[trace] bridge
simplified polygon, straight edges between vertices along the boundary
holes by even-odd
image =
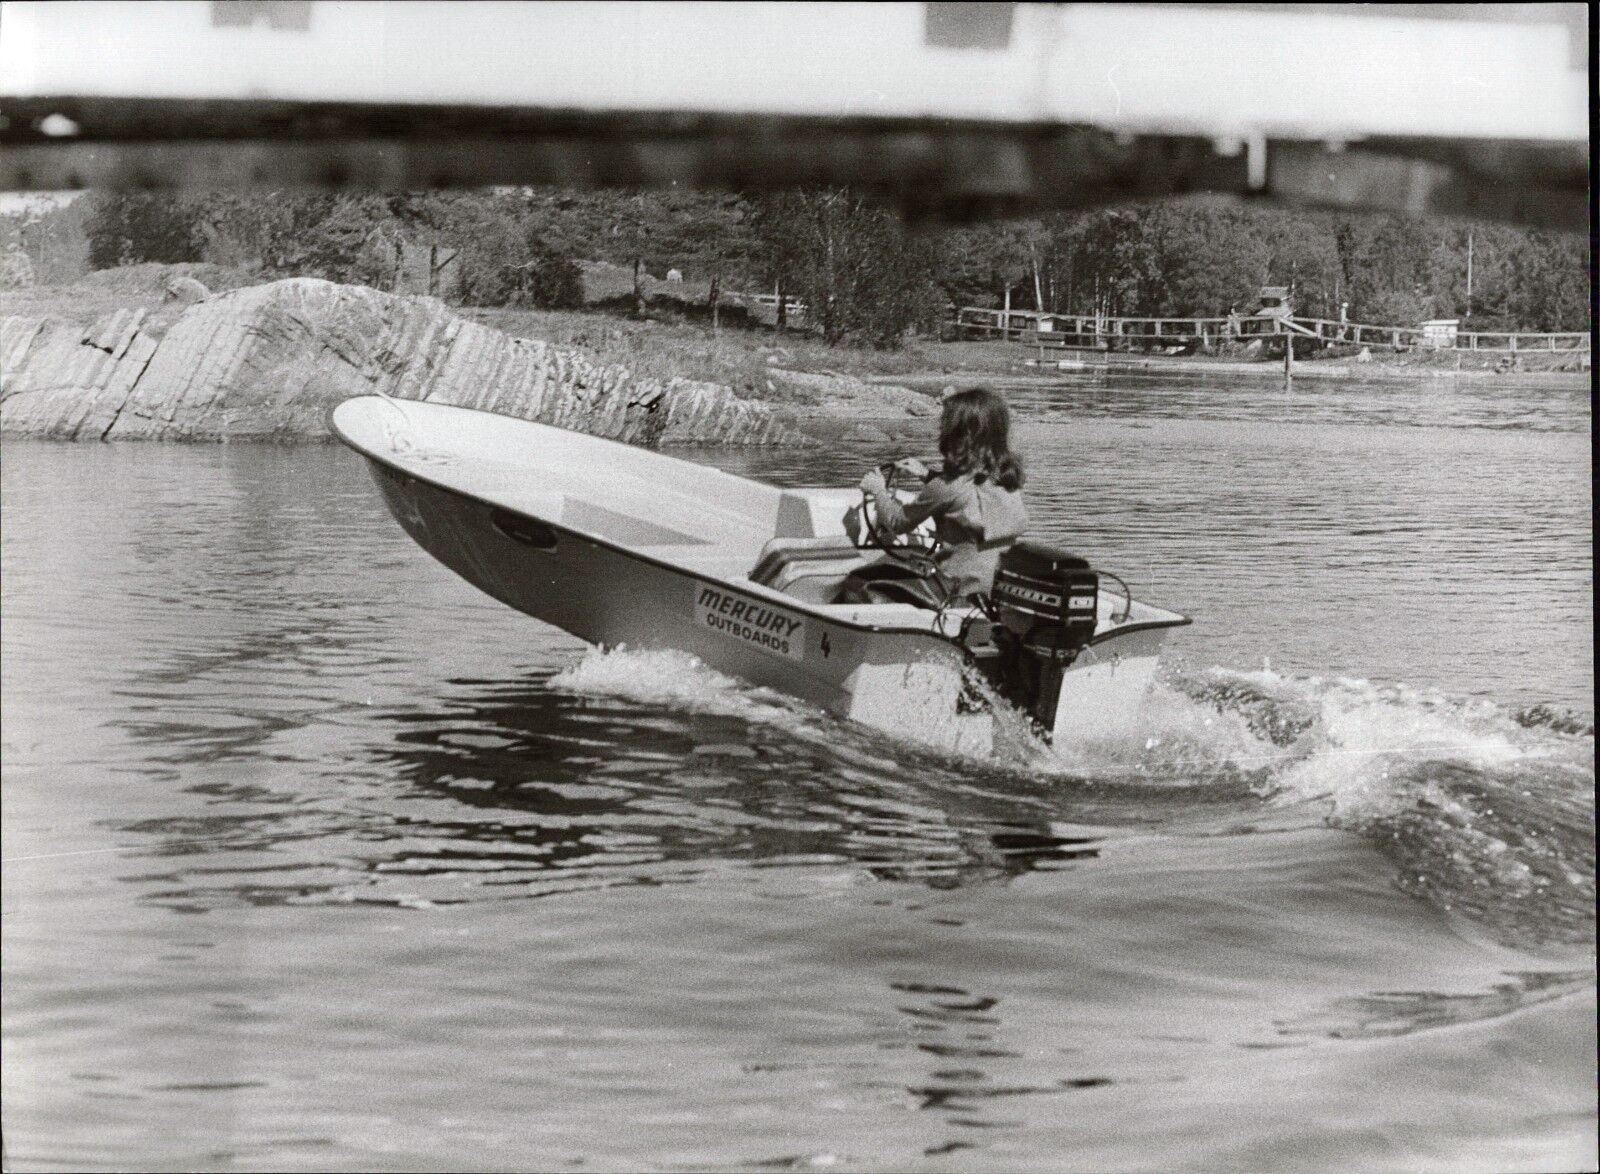
[[[1591,351],[1591,335],[1586,332],[1552,332],[1546,333],[1462,331],[1449,323],[1413,326],[1387,326],[1296,316],[1198,317],[1118,317],[965,307],[957,309],[946,322],[957,338],[1011,340],[1033,347],[1117,351],[1177,346],[1212,347],[1225,342],[1306,338],[1316,347],[1359,346],[1397,351],[1450,350],[1514,354],[1528,352]]]
[[[0,190],[356,188],[384,192],[507,184],[768,190],[836,184],[875,193],[913,216],[990,218],[1216,191],[1297,206],[1470,216],[1580,232],[1589,230],[1589,21],[1585,4],[942,3],[472,4],[387,0],[192,0],[160,4],[5,3],[0,29]]]

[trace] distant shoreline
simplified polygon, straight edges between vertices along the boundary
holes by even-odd
[[[1071,377],[1124,375],[1156,377],[1177,376],[1202,380],[1247,378],[1265,385],[1281,386],[1284,376],[1282,363],[1199,359],[1183,357],[1152,356],[1103,362],[1094,360],[1071,366],[1023,364],[1014,372],[965,371],[950,373],[867,378],[869,383],[889,383],[935,394],[948,384],[986,380],[1026,386],[1063,386]],[[1359,364],[1323,360],[1296,362],[1292,376],[1295,382],[1362,382],[1408,384],[1463,380],[1485,387],[1575,389],[1590,387],[1591,375],[1587,372],[1557,371],[1523,371],[1501,372],[1484,369],[1446,369],[1418,366],[1394,366],[1379,362]]]
[[[1411,383],[1421,381],[1465,379],[1478,383],[1521,387],[1538,386],[1588,386],[1592,375],[1586,371],[1534,370],[1499,371],[1489,368],[1399,364],[1390,359],[1375,358],[1368,363],[1345,360],[1298,360],[1292,367],[1291,379]],[[1281,384],[1286,374],[1281,361],[1245,361],[1177,356],[1147,356],[1136,358],[1118,356],[1077,360],[1024,361],[1028,370],[1062,374],[1111,373],[1179,374],[1201,376],[1245,376]]]
[[[945,389],[982,383],[1028,387],[1073,386],[1074,378],[1119,376],[1244,381],[1268,390],[1284,383],[1281,361],[1243,361],[1229,356],[1080,354],[1040,359],[1017,342],[909,340],[899,352],[828,346],[815,338],[659,319],[635,319],[602,312],[451,308],[436,299],[300,278],[258,285],[212,267],[147,265],[97,273],[76,286],[0,291],[0,333],[6,364],[0,431],[15,437],[309,442],[326,438],[323,410],[338,398],[394,383],[394,393],[449,396],[510,415],[552,415],[549,421],[646,445],[681,443],[826,444],[839,437],[882,438],[930,427]],[[1472,386],[1574,390],[1589,386],[1589,372],[1444,366],[1448,355],[1414,354],[1296,361],[1292,379],[1309,384],[1471,382]],[[188,282],[194,301],[168,295],[173,281]],[[223,363],[210,336],[220,331],[232,349]],[[1556,357],[1530,354],[1517,365],[1553,365]],[[224,286],[216,291],[193,278],[198,274]],[[380,346],[400,322],[413,324]]]

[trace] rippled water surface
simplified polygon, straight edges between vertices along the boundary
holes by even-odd
[[[600,653],[480,596],[417,550],[385,514],[357,458],[341,449],[6,444],[3,451],[4,1143],[12,1169],[1551,1170],[1595,1165],[1592,565],[1588,404],[1578,393],[1431,385],[1278,391],[1123,383],[1015,391],[1036,528],[1121,573],[1140,596],[1194,615],[1143,718],[1142,746],[1028,768],[930,753],[723,678],[671,654]],[[852,481],[864,464],[928,445],[921,423],[888,442],[848,441],[819,452],[699,452],[696,457],[790,484]]]

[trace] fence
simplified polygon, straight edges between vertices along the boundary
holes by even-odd
[[[1386,326],[1311,318],[1265,316],[1237,318],[1179,317],[1114,317],[965,307],[956,310],[947,323],[958,337],[1012,340],[1032,346],[1086,347],[1096,349],[1125,349],[1132,346],[1213,345],[1223,341],[1272,338],[1287,335],[1312,339],[1324,346],[1342,345],[1376,347],[1396,350],[1445,349],[1512,353],[1591,350],[1591,336],[1584,332],[1554,332],[1548,333],[1455,331],[1450,341],[1428,337],[1421,327]]]

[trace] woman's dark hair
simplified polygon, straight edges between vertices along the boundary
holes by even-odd
[[[1006,402],[1000,394],[986,387],[975,387],[952,394],[944,400],[940,431],[940,450],[945,462],[945,475],[950,476],[972,474],[979,482],[989,478],[1006,490],[1018,490],[1024,485],[1025,477],[1020,458],[1011,451],[1009,443],[1010,416]]]

